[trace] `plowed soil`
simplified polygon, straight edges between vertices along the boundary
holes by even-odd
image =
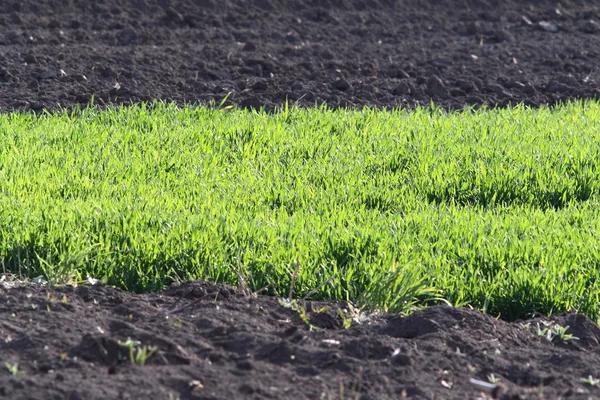
[[[324,102],[331,106],[411,106],[433,102],[447,108],[460,108],[466,105],[503,105],[522,102],[533,105],[575,98],[598,98],[600,62],[600,5],[599,1],[497,0],[184,0],[3,0],[0,9],[0,111],[68,107],[93,101],[97,104],[132,102],[160,99],[192,103],[219,102],[228,95],[228,103],[251,107],[276,106],[288,101],[308,106]]]
[[[0,4],[0,111],[51,110],[85,104],[109,105],[161,99],[185,103],[221,102],[227,96],[226,104],[272,109],[286,101],[304,105],[397,107],[435,104],[450,109],[481,105],[500,106],[520,102],[537,105],[578,98],[596,98],[600,92],[600,3],[595,1],[373,0],[120,0],[36,0],[3,0]],[[580,314],[509,323],[467,308],[431,307],[405,317],[383,314],[367,315],[353,311],[348,304],[297,302],[248,294],[232,288],[200,282],[188,282],[159,293],[139,295],[101,286],[50,288],[31,285],[4,286],[0,298],[0,398],[15,399],[453,399],[496,398],[515,399],[600,398],[600,327]],[[546,325],[566,327],[578,339],[547,335]],[[143,348],[152,350],[144,365],[133,359],[125,343],[130,338],[134,356]],[[472,384],[472,378],[492,385]]]
[[[391,399],[450,399],[489,398],[518,399],[599,398],[600,387],[586,383],[580,379],[599,376],[600,327],[581,315],[558,315],[551,320],[568,329],[578,340],[562,341],[557,337],[537,336],[537,327],[544,328],[547,319],[508,323],[469,309],[435,306],[403,317],[391,315],[353,315],[347,305],[297,301],[294,306],[272,297],[246,295],[235,289],[198,282],[188,282],[159,294],[138,295],[100,286],[54,289],[26,286],[4,290],[0,298],[0,353],[5,364],[0,373],[0,395],[10,399]],[[131,362],[129,351],[123,344],[128,338],[139,343],[136,348],[152,347],[156,350],[143,366]],[[492,393],[483,394],[469,381],[472,377],[486,382],[499,380]],[[352,327],[344,327],[345,318],[353,318]]]

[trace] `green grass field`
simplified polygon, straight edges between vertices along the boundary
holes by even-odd
[[[24,277],[42,276],[54,283],[84,280],[88,276],[135,291],[157,290],[176,280],[199,278],[239,285],[242,279],[251,291],[269,285],[269,292],[287,296],[294,276],[294,296],[353,301],[361,305],[396,312],[443,301],[456,305],[471,305],[508,320],[575,309],[598,321],[600,296],[600,103],[587,102],[542,109],[517,108],[446,113],[438,110],[394,111],[347,111],[283,109],[274,114],[210,108],[181,108],[159,104],[101,111],[93,109],[54,115],[13,114],[0,116],[0,260],[5,271]]]

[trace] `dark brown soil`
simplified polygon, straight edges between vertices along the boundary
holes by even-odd
[[[301,302],[286,308],[277,298],[248,296],[235,289],[198,282],[188,282],[159,294],[138,295],[102,286],[68,287],[54,290],[25,286],[4,290],[0,298],[0,354],[4,364],[0,369],[0,396],[10,399],[387,399],[464,399],[487,398],[469,380],[474,378],[487,382],[494,377],[500,380],[490,398],[517,399],[600,398],[600,387],[581,382],[581,378],[600,377],[600,328],[580,314],[559,315],[551,319],[579,338],[565,343],[556,337],[551,341],[536,334],[537,325],[544,326],[541,320],[528,321],[529,327],[521,323],[508,323],[469,309],[436,306],[416,312],[405,318],[391,315],[356,315],[350,328],[344,329],[344,318],[352,318],[347,305]],[[155,346],[156,350],[144,366],[132,365],[127,348],[120,344],[128,339],[139,341],[138,347]],[[15,376],[8,371],[18,364]]]
[[[0,112],[87,104],[93,96],[96,104],[117,103],[157,99],[191,102],[221,101],[229,92],[228,103],[252,107],[281,105],[287,100],[307,106],[325,102],[331,106],[400,106],[435,103],[446,108],[459,108],[465,105],[502,105],[521,102],[534,105],[575,98],[596,98],[600,92],[600,2],[585,0],[334,0],[144,0],[3,0],[0,9]]]
[[[600,92],[600,3],[587,1],[381,0],[93,0],[3,0],[0,4],[0,111],[54,109],[93,102],[102,105],[160,99],[186,103],[220,101],[229,93],[227,104],[272,108],[289,100],[307,107],[324,101],[331,106],[413,106],[433,102],[448,109],[471,105],[541,104],[576,98],[597,98]],[[600,328],[580,314],[558,315],[551,319],[580,339],[564,342],[556,337],[551,341],[536,334],[537,327],[545,328],[542,319],[510,324],[466,308],[432,307],[403,318],[390,315],[353,315],[348,305],[300,302],[284,307],[278,298],[246,296],[241,291],[199,282],[189,282],[160,294],[138,295],[100,286],[54,289],[26,286],[3,289],[0,298],[0,397],[11,399],[347,399],[600,398],[600,383],[584,378],[600,378]],[[129,338],[156,349],[145,366],[132,365],[126,348],[119,344]],[[487,395],[469,380],[500,381]],[[349,330],[342,325],[355,316]]]

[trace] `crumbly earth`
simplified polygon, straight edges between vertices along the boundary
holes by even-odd
[[[318,0],[71,0],[3,0],[0,9],[0,111],[54,109],[73,105],[123,103],[161,99],[187,103],[219,102],[227,96],[227,104],[270,108],[288,102],[309,106],[325,102],[331,106],[408,106],[437,104],[446,108],[461,108],[467,105],[504,105],[523,102],[532,105],[576,98],[596,98],[600,92],[600,6],[596,0]]]
[[[305,107],[324,102],[331,106],[411,107],[433,103],[449,109],[486,105],[497,106],[523,102],[532,106],[577,98],[596,98],[600,92],[600,5],[591,1],[442,0],[84,0],[3,0],[0,9],[0,112],[53,109],[94,103],[102,106],[159,99],[187,103],[218,103],[271,109],[288,101]],[[467,308],[431,307],[405,317],[384,314],[366,315],[354,312],[348,304],[291,302],[271,297],[251,296],[236,289],[199,282],[187,282],[160,293],[139,295],[101,286],[50,288],[28,285],[2,289],[0,301],[0,397],[11,399],[456,399],[494,398],[513,399],[600,399],[600,327],[580,314],[556,315],[551,319],[579,340],[540,335],[549,319],[509,323]],[[129,338],[134,356],[153,349],[144,366],[132,361],[126,342]],[[487,391],[471,382],[471,378],[494,384]]]
[[[102,286],[67,287],[54,289],[26,286],[4,289],[0,297],[0,353],[4,365],[0,370],[0,396],[9,399],[400,399],[464,399],[487,398],[516,399],[600,398],[600,385],[592,379],[600,377],[600,328],[581,314],[557,315],[551,319],[579,339],[563,341],[558,337],[538,336],[537,328],[544,329],[549,319],[509,323],[470,309],[434,306],[404,317],[387,314],[361,315],[347,305],[306,301],[288,302],[273,297],[248,295],[237,289],[196,281],[171,287],[164,292],[140,295]],[[142,366],[132,361],[125,341],[135,341],[134,355],[145,348],[155,350]],[[471,382],[471,377],[486,382],[498,380],[492,393],[484,393]]]

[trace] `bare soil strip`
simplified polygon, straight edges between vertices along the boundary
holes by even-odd
[[[0,298],[0,349],[4,365],[0,370],[0,395],[10,399],[270,399],[444,399],[489,398],[516,399],[598,398],[600,394],[598,363],[600,328],[582,315],[572,314],[522,322],[508,323],[469,309],[437,306],[419,311],[405,318],[387,314],[368,315],[354,310],[346,304],[283,301],[272,297],[247,295],[234,288],[199,282],[188,282],[159,294],[140,295],[100,286],[53,289],[25,286],[4,290]],[[556,325],[567,328],[571,336],[557,334]]]

